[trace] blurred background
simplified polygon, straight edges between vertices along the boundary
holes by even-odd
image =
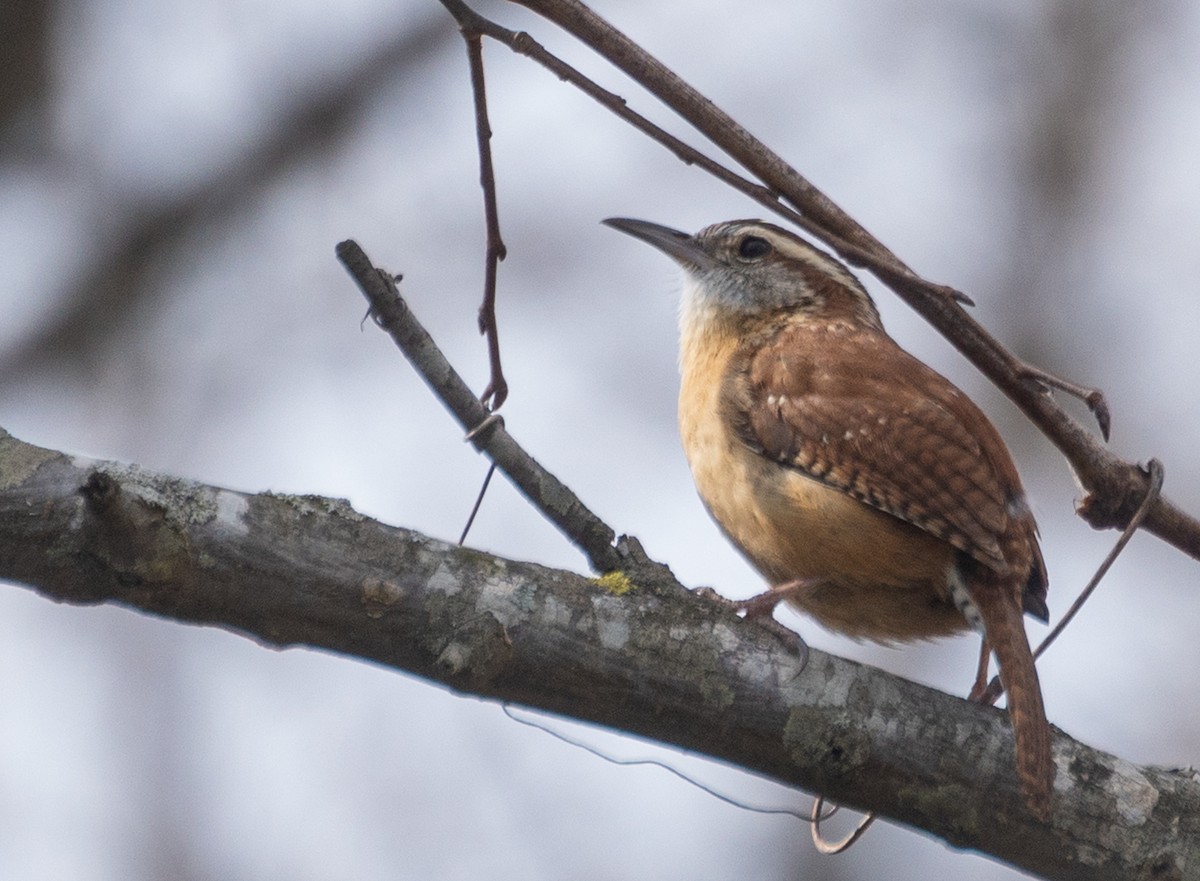
[[[378,263],[404,274],[404,293],[451,359],[478,389],[486,382],[485,346],[474,330],[483,270],[483,225],[465,52],[450,16],[434,0],[211,0],[7,0],[0,16],[0,425],[26,441],[236,488],[344,496],[369,516],[455,540],[486,468],[383,334],[361,323],[365,302],[333,257],[335,242],[354,236]],[[1015,878],[1017,873],[909,830],[881,823],[845,857],[815,855],[803,823],[733,809],[657,768],[618,768],[507,719],[498,707],[349,659],[300,650],[273,651],[219,630],[188,627],[119,609],[58,607],[17,585],[0,588],[0,879],[574,879]],[[969,292],[982,322],[1027,360],[1107,392],[1114,411],[1113,448],[1128,459],[1164,459],[1167,495],[1200,513],[1198,389],[1200,154],[1200,5],[1179,2],[833,0],[654,4],[597,0],[597,9],[761,137],[923,274]],[[501,220],[510,258],[500,268],[499,319],[511,396],[503,411],[512,433],[619,531],[636,535],[687,584],[747,597],[763,586],[712,526],[695,497],[674,429],[676,269],[656,252],[597,224],[615,214],[691,228],[762,211],[688,167],[528,61],[485,43]],[[1199,639],[1195,561],[1139,535],[1071,630],[1041,664],[1050,719],[1077,738],[1136,762],[1182,766],[1200,761]],[[1012,444],[1040,521],[1058,616],[1111,544],[1072,515],[1078,492],[1063,460],[974,369],[887,291],[871,284],[892,335],[974,395]],[[470,543],[506,556],[581,570],[583,559],[501,479],[486,498]],[[973,677],[973,638],[892,650],[848,642],[790,617],[810,643],[962,695]],[[703,760],[555,719],[553,725],[619,756],[659,756],[741,800],[807,808],[807,796]],[[521,8],[481,2],[478,9],[536,38],[677,132],[684,129],[624,79]]]

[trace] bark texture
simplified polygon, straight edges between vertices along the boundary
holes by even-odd
[[[311,496],[249,495],[109,462],[86,460],[26,444],[0,430],[0,577],[27,586],[56,601],[84,604],[113,602],[179,621],[220,626],[273,646],[305,645],[381,663],[463,693],[506,701],[586,720],[705,754],[856,807],[865,808],[1049,878],[1200,879],[1200,784],[1193,773],[1136,766],[1055,732],[1054,753],[1058,773],[1051,823],[1037,823],[1021,802],[1012,768],[1012,733],[1005,715],[834,656],[812,650],[807,666],[771,633],[680,587],[665,568],[648,563],[632,539],[617,545],[630,567],[595,579],[462,548],[363,517],[342,500]]]

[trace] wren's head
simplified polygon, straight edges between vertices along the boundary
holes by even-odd
[[[864,288],[842,263],[793,234],[773,224],[757,220],[740,220],[717,223],[691,235],[651,222],[622,218],[609,218],[603,223],[648,243],[675,259],[684,269],[687,277],[682,304],[682,319],[685,324],[698,320],[752,320],[778,317],[781,313],[880,328],[878,311]]]

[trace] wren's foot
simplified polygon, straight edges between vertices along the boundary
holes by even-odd
[[[747,620],[757,620],[761,625],[773,633],[794,653],[803,654],[807,659],[808,648],[799,635],[773,618],[774,610],[781,602],[785,602],[823,582],[821,578],[798,578],[776,586],[747,600],[738,601],[734,604]]]
[[[747,619],[756,621],[758,625],[772,634],[780,641],[788,652],[801,658],[801,667],[806,666],[809,648],[797,633],[776,621],[770,614],[781,598],[773,597],[774,591],[769,591],[746,600],[735,601],[720,595],[712,587],[699,587],[692,592],[725,608],[730,609]]]
[[[737,603],[719,594],[714,588],[707,586],[702,586],[696,588],[691,591],[693,594],[718,605],[726,609],[734,608],[736,610]]]

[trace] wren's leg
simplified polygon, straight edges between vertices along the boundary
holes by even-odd
[[[989,681],[990,659],[991,651],[987,639],[983,638],[981,642],[981,649],[975,682],[968,696],[968,700],[990,704],[995,702],[995,698],[987,699],[987,692]]]
[[[748,620],[754,620],[779,638],[792,653],[803,654],[807,660],[808,647],[797,633],[774,619],[773,612],[779,604],[793,599],[798,595],[822,583],[824,579],[814,578],[798,578],[773,587],[769,590],[744,600],[734,602],[734,606]]]
[[[985,638],[982,643],[979,665],[975,682],[967,699],[987,705],[994,705],[1004,690],[998,677],[994,679],[989,679],[990,646]]]
[[[696,594],[742,615],[748,620],[753,620],[761,627],[775,636],[790,653],[801,657],[803,665],[807,663],[808,647],[797,633],[778,622],[771,616],[777,603],[789,599],[790,593],[779,593],[779,588],[768,591],[745,600],[731,600],[722,596],[710,587],[703,587],[695,590]],[[788,589],[799,582],[789,582],[781,587]]]
[[[823,583],[825,579],[815,578],[798,578],[772,587],[771,589],[745,600],[735,601],[734,605],[749,619],[770,618],[778,604],[794,599],[799,595]]]

